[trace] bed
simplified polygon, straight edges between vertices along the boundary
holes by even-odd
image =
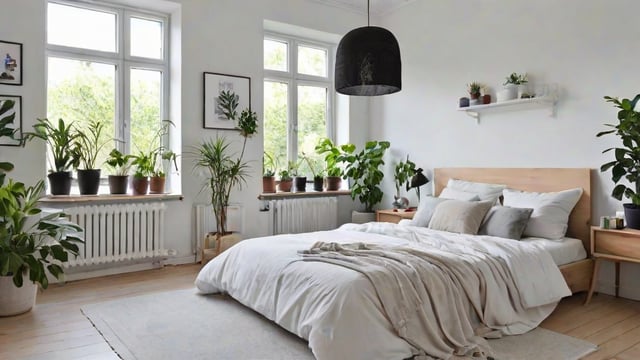
[[[587,258],[558,267],[548,252],[527,244],[486,236],[481,243],[475,237],[393,224],[370,223],[362,225],[348,224],[334,231],[275,236],[246,240],[220,255],[205,266],[195,281],[201,293],[226,293],[291,332],[309,341],[309,345],[317,359],[367,359],[448,358],[454,354],[476,359],[486,358],[491,353],[482,337],[523,333],[535,327],[552,312],[560,298],[588,288],[592,263]],[[516,189],[545,192],[581,187],[584,191],[570,216],[568,236],[587,242],[590,213],[590,171],[586,169],[494,169],[444,168],[435,170],[435,190],[438,194],[450,178],[504,184]],[[463,274],[465,286],[474,292],[467,297],[455,295],[448,284],[441,282],[442,273],[457,276]],[[383,273],[378,270],[389,266],[384,255],[393,257],[402,252],[401,264],[405,263],[415,272],[406,276],[397,272]],[[399,296],[421,311],[417,315],[392,301]],[[427,266],[419,259],[440,256]],[[354,250],[365,257],[348,257]],[[372,276],[361,270],[373,267]],[[451,261],[451,267],[441,265]],[[386,285],[389,291],[381,291]]]

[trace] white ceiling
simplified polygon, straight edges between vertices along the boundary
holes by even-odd
[[[370,8],[371,14],[378,15],[382,15],[387,14],[415,0],[370,0]],[[314,1],[328,5],[350,10],[365,14],[367,10],[367,0],[312,0]]]

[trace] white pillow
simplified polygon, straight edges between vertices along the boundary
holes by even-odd
[[[533,211],[522,236],[541,237],[551,239],[560,239],[565,236],[568,226],[568,220],[569,216],[582,194],[583,190],[579,188],[557,192],[542,193],[532,192],[527,192],[508,189],[503,190],[504,206],[523,208],[532,208]]]
[[[412,225],[415,226],[427,227],[432,217],[436,207],[441,203],[450,200],[448,199],[429,196],[426,196],[421,198],[418,208],[412,220]]]
[[[474,193],[454,189],[446,187],[440,192],[439,198],[466,201],[477,201],[480,199],[478,195]]]
[[[493,201],[497,204],[499,204],[499,198],[502,194],[502,191],[508,187],[502,184],[495,184],[475,182],[461,180],[455,179],[449,179],[447,186],[449,188],[475,194],[479,196],[480,201]]]

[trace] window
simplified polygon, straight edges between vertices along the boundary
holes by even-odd
[[[264,89],[264,150],[276,160],[278,170],[286,169],[289,162],[298,162],[303,153],[313,159],[320,160],[314,149],[319,139],[326,137],[333,139],[333,119],[332,106],[335,95],[332,79],[333,45],[325,44],[287,36],[267,34],[264,39],[264,68],[265,72]],[[302,176],[312,177],[312,172],[307,163],[302,162],[297,172]]]
[[[107,143],[96,164],[102,164],[113,146],[125,153],[135,153],[150,150],[152,137],[168,114],[168,86],[169,82],[168,65],[168,15],[147,13],[107,5],[70,1],[49,1],[47,18],[47,116],[51,119],[62,118],[80,128],[85,127],[91,119],[106,123],[103,139]]]

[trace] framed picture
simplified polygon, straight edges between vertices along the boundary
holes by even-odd
[[[222,113],[218,107],[218,97],[221,91],[231,91],[238,96],[238,106],[237,111],[239,115],[242,110],[251,107],[251,94],[250,96],[251,81],[249,77],[240,76],[206,72],[204,72],[203,81],[204,87],[203,91],[204,95],[204,112],[203,127],[209,129],[236,129],[236,123],[226,118]]]
[[[10,120],[7,124],[8,128],[17,130],[14,137],[20,139],[22,136],[22,115],[21,96],[7,95],[0,95],[0,121],[9,118]],[[0,145],[5,146],[19,146],[20,142],[4,136],[0,138]]]
[[[13,42],[4,41],[0,40],[0,56],[2,59],[2,68],[0,68],[0,84],[13,85],[22,85],[22,44]]]

